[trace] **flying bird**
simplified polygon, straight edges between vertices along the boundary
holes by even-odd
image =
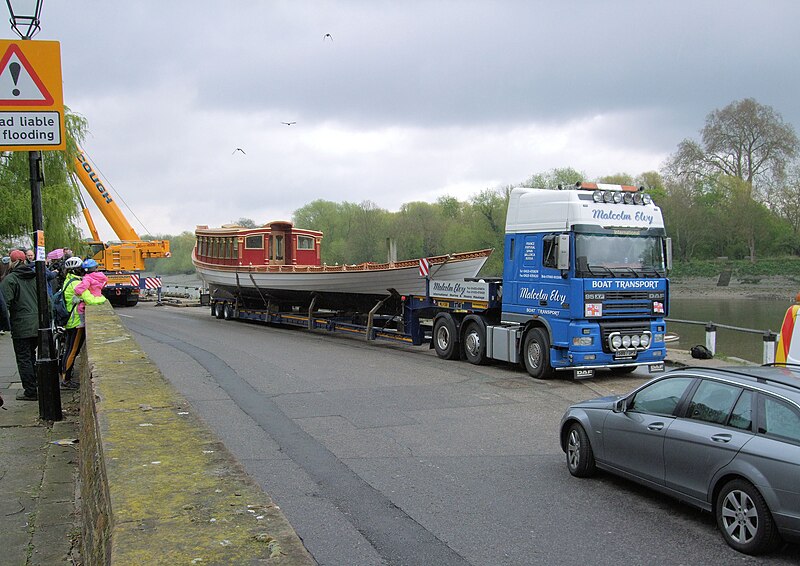
[[[329,33],[325,33],[323,37],[323,41],[324,41],[329,38],[330,38],[331,41],[333,41],[333,38],[331,34]]]
[[[291,121],[293,122],[280,122],[283,124],[289,126],[296,124],[296,121]]]
[[[246,155],[246,152],[241,148],[236,148],[232,153],[232,155],[238,151]]]

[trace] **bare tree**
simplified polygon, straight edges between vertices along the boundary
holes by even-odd
[[[794,129],[771,107],[760,104],[751,97],[730,104],[721,110],[714,110],[707,116],[705,125],[701,131],[701,142],[687,139],[680,143],[667,168],[670,173],[679,176],[698,176],[708,178],[722,174],[745,181],[752,196],[760,197],[774,179],[783,179],[787,164],[797,155],[800,143]]]

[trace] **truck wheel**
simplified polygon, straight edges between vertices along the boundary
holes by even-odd
[[[455,323],[450,315],[443,315],[436,319],[433,329],[433,342],[434,348],[438,356],[442,359],[453,360],[459,358],[459,352],[457,347]]]
[[[550,349],[549,340],[546,333],[540,328],[532,328],[526,335],[523,348],[522,357],[527,371],[529,375],[537,379],[550,379],[553,375],[553,371],[550,365],[549,353]]]
[[[234,309],[233,305],[229,304],[225,304],[224,311],[224,319],[226,320],[230,320],[234,318]]]
[[[485,328],[474,319],[467,324],[464,334],[463,345],[466,358],[471,363],[477,365],[481,365],[487,362],[486,351],[486,336]]]
[[[220,303],[216,303],[214,313],[217,319],[223,319],[224,315],[224,303],[218,302]]]

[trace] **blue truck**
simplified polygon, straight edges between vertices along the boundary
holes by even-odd
[[[624,374],[644,365],[651,372],[663,371],[666,352],[665,338],[669,299],[668,271],[671,267],[671,239],[667,239],[661,211],[640,187],[580,182],[573,186],[545,189],[513,188],[507,211],[503,277],[451,281],[429,280],[425,295],[399,297],[399,310],[393,315],[379,314],[377,307],[361,314],[325,312],[306,305],[287,312],[247,307],[231,297],[209,297],[212,313],[221,318],[251,320],[362,335],[369,340],[397,340],[416,345],[428,344],[442,359],[464,359],[476,365],[496,360],[519,364],[534,378],[547,379],[556,376],[580,378],[592,377],[599,368]]]

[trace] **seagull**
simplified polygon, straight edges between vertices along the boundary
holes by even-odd
[[[246,155],[246,153],[243,149],[239,148],[236,148],[232,153],[232,155],[238,151]]]
[[[333,38],[331,34],[329,33],[325,33],[323,37],[323,41],[324,41],[328,38],[330,38],[331,41],[333,41]]]
[[[296,124],[296,121],[291,121],[293,122],[280,122],[283,124],[289,126]]]

